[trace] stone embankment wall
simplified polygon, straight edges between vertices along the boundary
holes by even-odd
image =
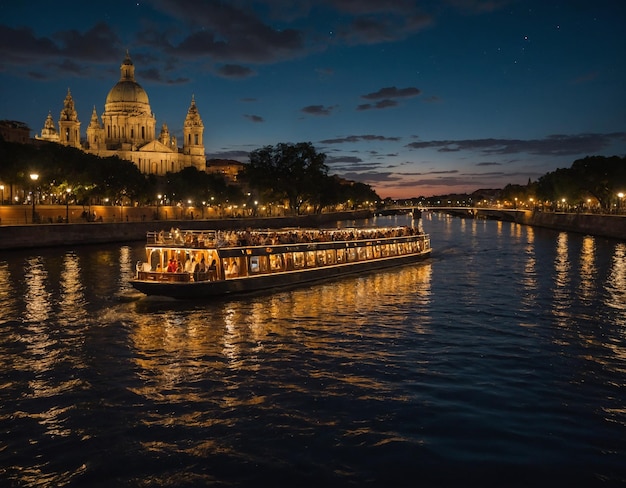
[[[165,220],[145,222],[91,223],[69,223],[29,225],[0,225],[0,249],[4,250],[56,246],[138,241],[145,240],[147,232],[173,228],[201,230],[219,230],[249,228],[314,227],[333,224],[337,221],[368,218],[372,215],[370,211],[361,211],[276,218],[262,218],[194,220]]]
[[[582,233],[597,236],[626,240],[626,215],[603,215],[576,213],[528,212],[518,221],[524,224],[564,231]]]

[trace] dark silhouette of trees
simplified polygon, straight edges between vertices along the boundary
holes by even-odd
[[[323,208],[351,200],[353,207],[368,201],[373,202],[382,200],[371,187],[363,183],[343,182],[337,177],[328,175],[328,168],[325,162],[326,154],[318,153],[310,142],[296,144],[281,143],[276,146],[266,146],[250,153],[250,162],[245,168],[242,177],[251,189],[263,196],[264,200],[273,202],[288,201],[289,207],[295,214],[300,214],[304,204],[310,205],[315,213],[321,212]]]
[[[251,152],[249,156],[249,164],[245,167],[243,177],[251,189],[263,192],[272,201],[288,201],[289,207],[295,214],[300,214],[303,202],[319,199],[317,188],[326,179],[328,168],[325,163],[326,154],[318,153],[310,142],[296,144],[280,143],[275,146],[266,146]]]
[[[555,202],[565,199],[570,205],[582,205],[589,196],[597,199],[601,208],[610,211],[611,204],[616,200],[618,192],[626,192],[626,157],[617,157],[591,156],[574,161],[570,168],[559,168],[540,177],[537,183],[537,196],[543,200]]]

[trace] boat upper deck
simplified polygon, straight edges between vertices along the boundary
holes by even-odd
[[[310,229],[282,229],[227,231],[205,231],[172,229],[168,231],[152,232],[147,233],[147,244],[153,246],[216,249],[239,247],[249,247],[332,242],[348,242],[375,239],[383,239],[424,235],[420,230],[407,226],[399,227],[377,228]]]

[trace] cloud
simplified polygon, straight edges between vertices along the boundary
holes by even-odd
[[[396,137],[389,137],[377,135],[353,135],[347,137],[332,139],[326,139],[319,142],[325,144],[334,144],[349,143],[353,143],[361,141],[392,141],[397,142],[402,138]]]
[[[398,98],[408,98],[416,96],[422,92],[418,88],[410,87],[399,89],[394,86],[382,88],[376,92],[373,92],[360,97],[367,100],[376,100]]]
[[[398,9],[390,8],[387,2],[365,2],[364,6],[357,6],[353,3],[350,13],[356,16],[351,21],[337,28],[337,39],[349,45],[367,45],[399,41],[419,32],[432,24],[432,17],[421,13],[415,5],[411,5],[407,2],[393,2],[397,5],[403,3],[405,7]]]
[[[244,114],[244,117],[252,122],[259,123],[265,122],[264,121],[263,117],[256,115]]]
[[[157,3],[159,10],[169,15],[176,16],[188,25],[190,33],[178,43],[171,42],[168,48],[179,56],[196,58],[207,55],[215,60],[233,63],[271,63],[295,58],[306,52],[303,32],[295,29],[279,29],[269,25],[263,21],[250,9],[239,8],[229,3],[215,0],[208,0],[201,2],[194,0],[161,0]]]
[[[325,107],[322,105],[311,105],[301,109],[302,112],[311,115],[322,116],[326,116],[330,115],[332,111],[337,107],[335,106]]]
[[[3,63],[21,66],[27,65],[33,73],[39,73],[35,77],[51,78],[58,73],[66,74],[68,71],[76,76],[88,76],[91,72],[85,61],[92,62],[96,60],[103,62],[119,61],[119,53],[121,49],[119,38],[107,24],[100,22],[83,34],[75,30],[59,31],[51,37],[37,37],[33,30],[26,28],[15,29],[4,25],[0,25],[0,50],[3,54]],[[43,65],[35,67],[39,63],[45,63],[45,68]]]
[[[469,13],[486,13],[496,11],[512,3],[512,0],[447,0],[447,3],[461,11]]]
[[[221,77],[235,79],[241,79],[250,77],[256,75],[256,72],[250,68],[244,66],[232,64],[226,64],[218,68],[217,72]]]
[[[439,140],[409,143],[405,146],[414,149],[435,149],[440,152],[478,151],[488,155],[499,155],[523,153],[536,155],[565,156],[596,153],[609,146],[616,139],[622,139],[626,138],[626,133],[612,133],[610,134],[550,135],[543,139],[526,140],[512,139],[493,139],[453,140]]]
[[[359,163],[364,161],[360,158],[355,156],[342,156],[340,157],[327,157],[326,162],[330,164],[343,163]]]
[[[363,111],[373,109],[383,109],[397,106],[398,104],[396,101],[388,99],[379,101],[374,104],[361,104],[357,106],[356,111]]]

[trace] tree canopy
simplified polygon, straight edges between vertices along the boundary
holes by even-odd
[[[249,163],[244,170],[243,176],[250,188],[262,192],[273,201],[287,200],[292,211],[299,214],[302,204],[306,201],[312,200],[319,193],[318,188],[320,184],[327,176],[328,168],[325,163],[325,154],[317,152],[310,142],[296,144],[280,143],[275,146],[266,146],[251,152],[249,156]]]

